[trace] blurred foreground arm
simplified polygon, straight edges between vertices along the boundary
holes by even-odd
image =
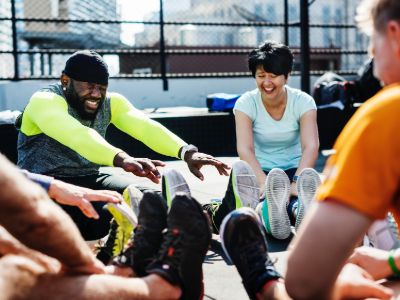
[[[49,197],[61,204],[73,206],[77,206],[87,217],[97,219],[99,216],[90,202],[93,201],[100,201],[105,202],[118,203],[122,201],[122,196],[116,192],[104,190],[94,190],[70,184],[61,181],[48,176],[32,173],[22,169],[22,173],[26,175],[30,179],[44,188],[48,193]]]
[[[100,262],[96,260],[91,251],[81,236],[76,226],[65,212],[52,201],[40,187],[27,179],[8,161],[0,154],[0,189],[2,192],[0,196],[0,223],[15,237],[30,248],[37,250],[57,259],[69,270],[82,273],[104,273],[104,267]]]

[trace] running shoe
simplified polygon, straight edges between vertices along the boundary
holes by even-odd
[[[298,202],[298,206],[296,216],[296,221],[295,226],[296,232],[300,225],[316,194],[318,188],[321,183],[321,180],[319,175],[314,169],[310,168],[304,168],[300,173],[297,180]]]
[[[202,206],[204,211],[206,212],[209,218],[210,222],[212,226],[212,231],[216,234],[220,233],[219,232],[219,226],[221,222],[218,222],[218,212],[222,213],[220,212],[223,210],[219,211],[222,201],[219,199],[214,199],[209,203],[205,204]]]
[[[162,180],[162,195],[167,202],[168,207],[172,206],[171,205],[172,200],[178,191],[189,195],[190,197],[190,190],[188,185],[186,181],[182,175],[177,171],[173,169],[167,169],[163,171]]]
[[[113,260],[113,264],[120,266],[127,266],[132,268],[137,276],[142,277],[146,275],[146,268],[155,258],[157,253],[160,248],[163,236],[162,232],[167,226],[167,210],[168,208],[165,200],[157,192],[145,192],[139,206],[140,212],[138,218],[138,224],[135,229],[127,248],[118,256]]]
[[[194,300],[203,299],[204,293],[204,289],[202,265],[210,243],[211,237],[211,229],[207,217],[204,213],[200,204],[194,199],[186,194],[178,193],[173,199],[167,219],[167,227],[161,248],[155,261],[148,266],[147,271],[150,274],[158,274],[172,284],[181,286],[182,292],[181,299]]]
[[[100,260],[103,264],[108,265],[111,260],[114,256],[114,253],[118,253],[119,250],[122,245],[118,245],[116,244],[117,238],[117,233],[118,225],[117,223],[113,218],[110,223],[110,227],[109,232],[104,242],[101,240],[99,241],[99,245],[96,246],[97,254],[96,253],[96,258]]]
[[[290,182],[288,177],[282,169],[274,168],[267,175],[265,186],[265,200],[258,205],[256,209],[257,213],[261,216],[262,221],[266,229],[267,233],[278,239],[285,239],[290,236],[291,232],[290,220],[287,211],[287,207],[290,195]]]
[[[375,221],[370,227],[367,232],[365,240],[364,245],[369,246],[388,251],[394,249],[398,248],[400,246],[399,233],[398,227],[396,222],[391,213],[389,213],[385,219]]]
[[[134,228],[138,223],[137,215],[139,211],[138,206],[143,193],[132,185],[130,185],[123,191],[123,196],[124,202],[116,204],[112,203],[108,203],[102,208],[108,209],[113,216],[113,220],[111,221],[110,230],[106,241],[103,246],[99,247],[98,258],[104,262],[109,262],[114,257],[120,254],[129,241]]]
[[[224,217],[232,211],[241,207],[248,207],[255,209],[259,201],[259,190],[255,174],[249,164],[244,161],[240,160],[233,163],[227,189],[224,197],[222,200],[221,204],[214,202],[204,205],[203,208],[211,218],[214,232],[218,233],[220,225]]]
[[[273,280],[278,280],[281,276],[276,270],[268,254],[268,248],[263,227],[258,216],[255,211],[249,208],[241,208],[230,213],[223,221],[221,227],[221,237],[223,250],[229,259],[236,267],[243,281],[244,286],[251,300],[252,299],[257,299],[256,295],[267,282]]]

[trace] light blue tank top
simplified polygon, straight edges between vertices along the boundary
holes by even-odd
[[[309,95],[299,90],[285,86],[287,90],[287,103],[283,117],[278,121],[274,120],[266,110],[262,102],[260,93],[258,89],[247,92],[240,97],[236,103],[234,108],[234,112],[239,111],[243,112],[252,120],[253,126],[253,131],[255,155],[263,170],[269,171],[273,168],[280,168],[285,170],[298,167],[302,155],[300,137],[300,119],[303,114],[309,110],[316,109],[316,105],[314,99]]]

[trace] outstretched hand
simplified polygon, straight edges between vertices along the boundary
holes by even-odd
[[[185,155],[185,160],[191,173],[193,174],[201,180],[204,180],[204,177],[200,170],[202,166],[207,165],[211,165],[215,167],[218,171],[220,175],[223,175],[228,176],[229,174],[228,169],[229,171],[230,167],[224,163],[218,160],[212,156],[204,153],[198,152],[187,152]]]
[[[118,203],[122,201],[122,196],[118,193],[113,191],[103,190],[94,190],[70,184],[64,182],[59,180],[53,180],[50,186],[48,194],[50,195],[48,196],[61,204],[75,206],[77,206],[87,217],[97,219],[100,217],[90,202],[97,201],[107,202],[114,203]]]
[[[370,247],[360,247],[355,249],[353,253],[348,260],[348,262],[355,264],[367,271],[372,277],[376,280],[382,279],[392,275],[392,271],[388,262],[389,252],[381,249]]]
[[[336,283],[337,293],[338,298],[343,299],[363,299],[367,298],[380,299],[389,299],[393,296],[393,292],[389,289],[376,282],[370,274],[366,271],[358,266],[351,263],[347,263],[343,268],[337,279]]]
[[[123,168],[126,172],[130,172],[135,175],[141,177],[146,177],[156,184],[160,182],[161,175],[157,168],[158,167],[164,167],[165,163],[159,160],[151,160],[147,158],[135,158],[130,156],[124,152],[120,152],[115,156],[114,161],[114,166]]]

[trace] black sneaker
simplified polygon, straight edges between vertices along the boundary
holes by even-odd
[[[218,201],[214,201],[212,200],[211,202],[203,205],[203,210],[208,214],[212,227],[212,231],[217,234],[219,233],[219,229],[220,221],[219,223],[213,220],[217,220],[216,214],[217,214],[222,202],[220,200]]]
[[[106,265],[109,264],[113,257],[113,253],[117,251],[116,246],[117,234],[118,228],[119,226],[115,220],[113,218],[110,224],[110,229],[105,242],[101,245],[97,247],[97,252],[98,250],[96,257],[98,259]]]
[[[249,208],[241,208],[230,213],[223,221],[220,234],[224,251],[233,264],[235,264],[238,271],[242,278],[244,286],[248,294],[251,299],[256,299],[256,295],[261,289],[265,283],[271,280],[275,280],[282,277],[276,270],[268,254],[267,244],[263,227],[255,211]]]
[[[205,204],[203,207],[211,218],[214,232],[219,233],[219,228],[224,217],[232,211],[241,207],[252,207],[254,210],[259,202],[259,190],[255,174],[249,164],[245,161],[239,160],[232,165],[232,169],[229,180],[227,189],[224,197],[220,205],[216,203]]]
[[[147,269],[147,273],[154,273],[159,275],[174,285],[179,285],[182,290],[182,294],[181,299],[196,300],[203,299],[204,289],[202,266],[211,238],[211,229],[207,217],[204,213],[200,204],[194,199],[186,194],[178,193],[173,200],[167,219],[168,229],[166,230],[163,242],[157,258]]]
[[[138,224],[135,229],[128,247],[118,256],[114,259],[113,264],[121,266],[128,266],[132,268],[137,276],[142,277],[146,275],[146,268],[156,256],[161,245],[163,236],[162,237],[162,232],[167,226],[167,205],[165,200],[157,192],[145,192],[142,199],[139,204],[139,209]]]
[[[106,242],[102,246],[98,247],[99,251],[97,255],[98,259],[107,264],[116,256],[120,254],[129,242],[132,235],[133,229],[137,226],[138,220],[137,216],[139,211],[138,206],[143,195],[142,192],[132,185],[130,185],[123,191],[123,202],[117,204],[109,203],[102,208],[109,211],[113,216]]]

